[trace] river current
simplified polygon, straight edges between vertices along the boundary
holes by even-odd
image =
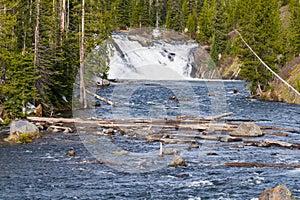
[[[180,155],[187,161],[188,166],[175,168],[167,166],[162,166],[154,170],[139,172],[123,170],[109,165],[95,162],[95,152],[90,150],[88,146],[83,144],[84,137],[77,133],[61,134],[46,134],[40,139],[31,144],[19,145],[0,144],[0,199],[136,199],[180,199],[197,200],[210,199],[255,200],[267,188],[272,188],[279,184],[286,184],[296,197],[300,198],[300,170],[288,168],[251,168],[229,167],[221,164],[227,162],[242,162],[267,163],[300,164],[300,151],[296,149],[286,149],[278,147],[271,147],[267,148],[247,146],[243,148],[231,148],[228,143],[220,143],[213,141],[199,141],[200,148],[190,150],[183,146],[183,150]],[[288,134],[279,140],[300,143],[300,106],[276,102],[266,102],[246,98],[250,94],[242,81],[141,81],[129,80],[118,83],[113,83],[108,87],[97,90],[98,94],[115,102],[117,106],[113,108],[104,104],[89,111],[77,114],[86,117],[164,119],[172,119],[178,116],[191,116],[204,117],[229,112],[234,112],[231,116],[224,118],[234,123],[239,123],[244,120],[252,120],[263,126],[273,126],[278,128],[275,132]],[[145,140],[135,140],[121,136],[109,142],[127,151],[135,153],[158,150],[159,143],[147,144]],[[75,157],[68,157],[65,152],[73,148],[76,152]],[[264,138],[272,138],[272,135],[266,134]],[[6,129],[2,129],[1,136],[5,133]]]

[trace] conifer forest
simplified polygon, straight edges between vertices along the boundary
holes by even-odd
[[[11,119],[25,116],[21,109],[28,103],[35,105],[42,105],[46,115],[53,110],[67,110],[71,108],[73,84],[85,56],[102,42],[110,38],[112,32],[133,28],[150,27],[160,27],[174,30],[185,34],[202,45],[211,45],[210,55],[216,63],[220,62],[217,55],[222,54],[222,59],[229,57],[238,58],[242,64],[239,78],[251,83],[250,90],[254,93],[259,89],[264,91],[272,89],[271,82],[273,77],[245,46],[239,37],[235,37],[231,32],[238,30],[261,58],[276,72],[280,72],[282,67],[299,55],[300,51],[300,0],[2,0],[0,6],[0,103],[3,110],[2,117]],[[108,73],[108,66],[102,69],[104,76]],[[295,86],[299,92],[300,86],[299,80]]]

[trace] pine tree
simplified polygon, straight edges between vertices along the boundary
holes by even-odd
[[[181,5],[179,0],[168,0],[167,14],[166,23],[166,28],[172,29],[176,31],[182,31],[183,29],[183,17]]]
[[[18,41],[23,41],[18,39],[18,35],[16,30],[20,29],[18,27],[18,21],[17,10],[21,8],[19,2],[11,1],[2,2],[0,13],[0,24],[1,22],[0,31],[3,34],[0,34],[0,59],[1,67],[0,78],[1,82],[0,87],[0,99],[5,109],[6,113],[6,117],[11,119],[17,117],[21,117],[26,114],[26,110],[22,110],[27,106],[25,104],[34,102],[37,98],[37,92],[34,86],[34,83],[36,79],[36,71],[32,61],[33,59],[32,54],[28,53],[21,48],[19,48]]]
[[[182,11],[183,19],[184,27],[186,27],[188,19],[190,14],[189,7],[188,8],[187,0],[183,0],[182,7]]]
[[[130,0],[117,0],[114,4],[113,6],[115,10],[114,14],[116,26],[120,28],[121,29],[127,29],[130,27],[131,11],[131,5],[132,1]]]
[[[197,38],[201,43],[208,44],[210,43],[210,39],[212,38],[214,30],[214,27],[216,15],[216,4],[215,0],[210,0],[212,1],[206,0],[204,0],[202,9],[199,15],[198,24],[198,29],[199,27]]]
[[[195,8],[192,12],[192,13],[189,14],[188,19],[186,25],[187,33],[189,33],[190,37],[193,37],[193,39],[195,35],[197,22],[196,10]]]
[[[300,2],[297,0],[290,0],[290,4],[289,5],[290,7],[291,17],[290,21],[289,26],[288,45],[290,49],[289,51],[292,56],[293,57],[298,56],[300,53]]]
[[[212,45],[211,57],[215,63],[218,63],[219,55],[220,54],[224,53],[228,44],[228,36],[227,36],[230,31],[228,27],[228,15],[226,11],[226,5],[224,1],[223,0],[217,2],[216,11],[216,15],[213,34]]]
[[[136,0],[136,1],[133,5],[132,15],[131,20],[131,25],[134,27],[142,27],[142,26],[146,27],[151,25],[151,14],[149,4],[149,2],[145,0]]]
[[[278,71],[276,58],[282,51],[280,42],[281,40],[281,24],[278,5],[276,0],[272,0],[270,3],[263,0],[246,0],[242,2],[241,0],[239,18],[239,30],[247,42],[253,49],[274,71]],[[240,75],[243,79],[252,83],[251,89],[252,93],[256,94],[268,89],[268,82],[273,78],[271,74],[245,46],[239,39],[238,45],[240,45],[239,56],[243,63]]]

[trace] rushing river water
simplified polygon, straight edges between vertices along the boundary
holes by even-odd
[[[107,165],[94,162],[95,153],[82,143],[83,137],[76,133],[68,134],[53,134],[44,134],[44,137],[31,144],[19,145],[0,144],[0,199],[202,199],[237,199],[256,199],[265,188],[270,188],[280,184],[286,184],[296,197],[300,198],[300,170],[285,168],[250,168],[228,167],[221,164],[225,162],[244,162],[267,163],[300,164],[300,150],[275,147],[264,148],[247,146],[243,148],[231,148],[228,143],[219,143],[211,141],[199,141],[200,149],[189,150],[183,146],[183,150],[180,155],[188,162],[188,166],[176,168],[165,166],[142,173],[129,172]],[[116,102],[117,106],[113,108],[105,104],[88,112],[79,114],[83,116],[111,118],[152,118],[171,119],[181,115],[190,115],[203,117],[228,112],[234,113],[226,119],[237,123],[243,120],[253,120],[260,125],[281,127],[277,132],[289,134],[287,138],[283,136],[280,140],[300,143],[300,106],[282,103],[266,102],[246,98],[250,93],[244,88],[244,82],[196,81],[135,81],[131,80],[115,84],[97,91],[103,96]],[[158,149],[159,143],[148,144],[143,140],[132,140],[121,136],[110,143],[132,152],[146,152]],[[77,152],[75,157],[69,157],[65,155],[69,149],[73,149]],[[171,100],[174,95],[179,101]],[[273,135],[264,135],[266,139]],[[234,89],[238,90],[238,93],[233,93]]]

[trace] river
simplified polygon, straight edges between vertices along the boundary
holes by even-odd
[[[77,133],[61,134],[54,133],[45,135],[32,144],[20,145],[0,144],[0,199],[117,199],[214,199],[228,199],[232,200],[249,199],[257,199],[260,193],[267,188],[272,188],[279,184],[286,184],[296,197],[300,198],[300,170],[285,168],[250,168],[228,167],[221,164],[225,162],[246,162],[269,163],[300,164],[300,151],[275,147],[266,148],[246,146],[242,148],[230,148],[228,143],[221,143],[210,141],[199,141],[200,148],[189,150],[183,145],[181,155],[189,164],[185,167],[172,168],[166,165],[147,171],[133,171],[95,162],[96,153],[83,143],[84,137]],[[300,106],[274,102],[266,102],[246,98],[249,94],[244,82],[238,81],[140,81],[128,80],[121,83],[114,83],[110,86],[97,91],[101,95],[116,102],[117,106],[113,108],[104,104],[91,110],[87,115],[91,117],[118,118],[158,118],[167,119],[174,118],[179,115],[190,115],[203,117],[228,112],[234,113],[226,119],[234,120],[237,124],[241,120],[253,120],[260,125],[281,127],[278,131],[286,133],[288,137],[279,138],[284,141],[295,142],[300,142]],[[118,146],[125,150],[136,153],[147,153],[158,149],[159,143],[148,144],[143,140],[135,140],[121,136],[116,138],[109,138],[109,144]],[[66,156],[66,152],[70,149],[74,149],[76,153],[75,157]],[[171,100],[174,95],[179,101]],[[238,93],[233,93],[234,89],[238,90]],[[270,134],[263,137],[272,137]],[[2,136],[6,130],[2,130]]]

